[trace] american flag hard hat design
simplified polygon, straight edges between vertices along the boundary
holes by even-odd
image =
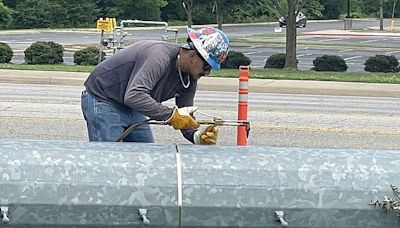
[[[209,64],[216,70],[220,69],[220,65],[226,58],[228,54],[229,50],[229,40],[226,34],[220,30],[216,28],[211,27],[208,27],[196,30],[190,28],[186,29],[190,40],[193,44],[196,49]]]

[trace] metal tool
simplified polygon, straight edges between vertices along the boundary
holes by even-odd
[[[210,120],[196,120],[200,125],[204,125],[225,126],[244,126],[246,127],[247,137],[249,137],[250,126],[250,122],[246,120],[225,120],[220,117],[211,115],[203,112],[197,111],[196,113],[213,118]],[[116,142],[120,142],[121,141],[130,133],[135,129],[140,126],[144,124],[169,125],[168,124],[168,123],[164,121],[160,121],[149,119],[144,121],[133,124],[126,129],[116,141]]]
[[[225,126],[246,126],[246,127],[250,125],[249,121],[235,120],[227,120],[219,119],[216,119],[212,120],[195,120],[201,125],[206,125]],[[161,121],[150,120],[146,123],[149,124],[164,125],[168,125],[168,123]]]

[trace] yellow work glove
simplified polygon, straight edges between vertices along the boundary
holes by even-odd
[[[215,145],[217,141],[218,135],[218,129],[217,127],[213,125],[208,125],[204,130],[200,131],[196,131],[194,135],[194,140],[195,144],[208,145]]]
[[[197,107],[191,106],[190,107],[176,108],[174,110],[171,116],[167,121],[168,124],[172,126],[175,130],[182,129],[199,128],[200,124],[194,119],[193,114],[197,109]]]

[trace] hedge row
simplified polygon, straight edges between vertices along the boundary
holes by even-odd
[[[375,55],[367,59],[364,64],[364,70],[368,72],[386,72],[384,73],[393,72],[400,72],[399,62],[395,56],[379,55]],[[342,72],[346,71],[348,67],[345,60],[341,56],[328,55],[324,55],[313,60],[313,65],[312,70],[319,71],[337,71]],[[272,68],[283,69],[286,55],[279,53],[270,56],[267,60],[264,68]]]
[[[25,58],[25,63],[30,64],[58,64],[63,63],[63,58],[64,48],[59,44],[52,42],[39,41],[34,43],[24,51]],[[98,63],[99,55],[99,49],[95,47],[89,47],[76,51],[74,54],[74,62],[78,65],[95,65]],[[9,63],[13,56],[13,52],[11,48],[8,44],[4,43],[0,43],[0,63]],[[105,58],[105,54],[106,53],[102,52],[102,60],[106,59]]]

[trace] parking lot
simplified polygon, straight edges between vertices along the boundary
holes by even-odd
[[[313,66],[312,61],[317,57],[324,55],[337,55],[343,57],[347,64],[349,72],[362,72],[366,59],[377,54],[390,55],[400,58],[400,33],[390,36],[386,34],[382,35],[370,32],[345,33],[340,29],[343,25],[343,21],[330,21],[326,22],[311,22],[307,24],[307,28],[298,28],[297,57],[299,62],[298,67],[302,70],[309,70]],[[90,45],[98,45],[100,38],[100,34],[93,29],[91,30],[67,31],[50,31],[46,30],[40,31],[35,31],[25,30],[14,32],[0,33],[0,42],[7,42],[13,49],[15,53],[11,63],[24,63],[24,55],[23,51],[34,42],[39,41],[53,41],[61,44],[65,46],[64,59],[65,64],[73,64],[73,52],[83,47]],[[243,43],[232,42],[232,50],[243,52],[246,55],[252,60],[251,66],[254,68],[263,68],[267,57],[277,53],[285,53],[285,28],[280,34],[275,33],[276,24],[272,23],[265,24],[239,25],[227,26],[223,29],[232,39],[243,38],[251,40],[251,42],[243,44]],[[155,29],[150,29],[128,30],[127,43],[145,39],[161,40],[163,31],[160,27]],[[368,21],[361,21],[354,24],[357,31],[376,25],[377,21],[372,20]],[[185,28],[179,28],[178,37],[185,38]],[[270,35],[272,34],[276,35],[266,39],[261,39],[254,35]],[[175,36],[169,33],[169,38],[173,41]],[[108,55],[112,54],[112,50],[106,50]]]
[[[329,35],[306,35],[298,37],[297,58],[299,62],[298,67],[302,70],[308,70],[313,67],[312,61],[317,57],[324,55],[335,55],[343,57],[347,64],[349,72],[359,72],[363,71],[365,61],[370,57],[377,54],[384,55],[393,55],[400,60],[400,33],[398,37],[364,36],[353,36],[349,37]],[[266,59],[270,56],[277,53],[285,53],[284,38],[277,38],[271,41],[275,45],[265,46],[236,47],[237,50],[242,52],[252,60],[252,67],[257,68],[262,68],[265,64]]]

